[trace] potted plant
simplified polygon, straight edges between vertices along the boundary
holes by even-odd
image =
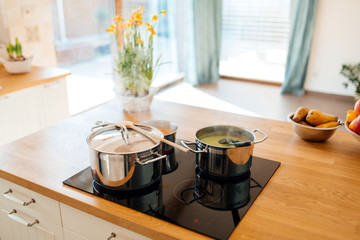
[[[143,23],[143,16],[144,8],[140,7],[132,12],[130,18],[126,21],[117,16],[113,19],[114,21],[106,31],[114,34],[117,50],[114,57],[115,67],[115,71],[117,74],[114,90],[117,97],[121,102],[125,111],[134,112],[148,110],[152,101],[153,97],[156,92],[151,86],[155,73],[159,66],[159,56],[154,62],[153,51],[153,39],[156,34],[155,27],[158,21],[158,15],[153,15],[151,21]],[[165,15],[167,11],[161,11],[160,14]]]
[[[15,44],[8,43],[6,46],[6,50],[8,55],[8,58],[0,58],[0,59],[4,66],[8,73],[17,74],[29,72],[31,68],[32,56],[27,58],[24,57],[22,53],[22,46],[18,39],[19,38],[15,38]]]
[[[348,81],[353,84],[355,85],[355,97],[354,95],[355,101],[356,101],[360,99],[360,63],[358,63],[353,65],[349,64],[348,65],[344,64],[342,65],[341,74],[348,78]],[[348,83],[348,82],[346,82],[342,84],[347,88],[349,84]]]

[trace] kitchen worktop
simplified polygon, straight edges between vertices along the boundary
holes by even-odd
[[[295,135],[290,123],[246,116],[154,100],[150,111],[137,114],[123,113],[118,102],[114,100],[9,144],[0,147],[0,177],[85,212],[154,239],[209,239],[202,235],[83,192],[62,184],[63,181],[89,166],[89,156],[86,138],[96,121],[116,122],[122,120],[130,120],[136,122],[152,119],[161,119],[175,121],[178,125],[177,138],[193,140],[197,130],[208,125],[226,124],[243,127],[251,130],[257,128],[268,134],[268,139],[262,143],[256,144],[254,150],[254,156],[282,162],[280,167],[231,235],[230,239],[359,239],[360,233],[360,177],[360,145],[348,132],[337,131],[326,143],[312,143],[304,141]]]
[[[21,74],[11,74],[7,72],[4,66],[0,63],[0,96],[6,94],[34,86],[50,82],[66,76],[70,75],[70,72],[66,70],[57,68],[47,68],[32,66],[30,72]]]

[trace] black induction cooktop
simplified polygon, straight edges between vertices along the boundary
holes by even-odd
[[[178,167],[172,172],[165,174],[146,188],[134,191],[115,191],[107,189],[93,181],[90,167],[83,170],[63,182],[64,184],[117,203],[132,209],[148,214],[152,216],[189,229],[216,239],[227,239],[234,230],[252,204],[256,199],[274,173],[281,164],[278,162],[257,157],[253,157],[250,171],[237,178],[227,179],[220,179],[209,176],[195,166],[195,153],[185,153],[175,149],[175,158],[178,163]]]

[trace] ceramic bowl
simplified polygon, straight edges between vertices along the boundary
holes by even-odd
[[[322,142],[327,140],[328,139],[335,133],[337,129],[341,127],[341,124],[335,127],[329,128],[317,128],[300,124],[292,120],[292,118],[294,115],[294,113],[290,113],[288,116],[288,120],[292,125],[295,132],[298,136],[304,140],[314,142]]]
[[[356,133],[349,129],[348,125],[350,124],[348,123],[346,123],[345,126],[346,130],[358,141],[360,142],[360,135]]]

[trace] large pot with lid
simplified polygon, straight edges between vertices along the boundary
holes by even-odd
[[[252,163],[252,159],[254,144],[256,144],[264,141],[267,137],[265,133],[258,129],[251,131],[244,128],[224,125],[217,125],[203,128],[197,131],[195,135],[195,142],[191,142],[181,141],[183,145],[196,154],[196,163],[199,168],[205,172],[217,177],[237,177],[249,171]],[[259,140],[256,140],[256,131],[262,134],[263,138]],[[189,147],[189,145],[196,145],[196,151]]]
[[[87,138],[87,142],[89,146],[91,171],[94,180],[104,186],[119,190],[132,190],[147,187],[160,178],[161,174],[161,164],[160,160],[166,157],[166,155],[161,155],[160,141],[152,138],[131,128],[126,128],[123,124],[120,128],[114,124],[105,124],[91,133]],[[163,138],[162,132],[155,128],[148,126],[137,126],[151,133]]]

